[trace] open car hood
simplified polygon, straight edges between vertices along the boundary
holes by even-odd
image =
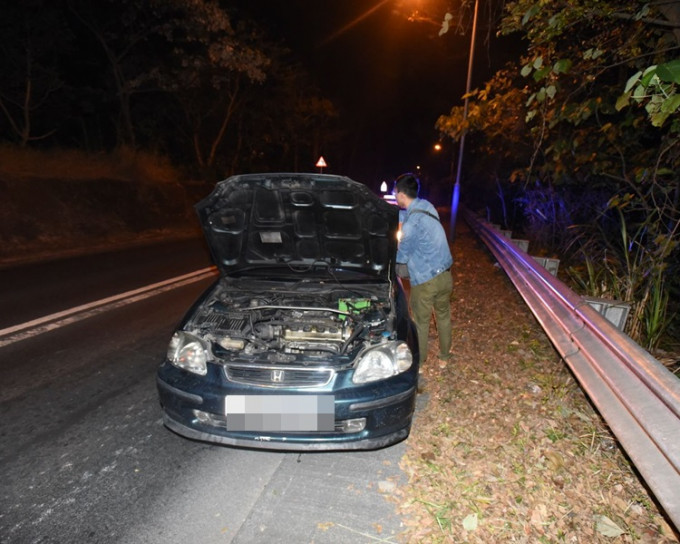
[[[377,196],[364,185],[346,177],[320,174],[269,173],[234,176],[218,183],[212,193],[195,206],[214,260],[223,275],[268,275],[272,278],[300,274],[319,277],[342,272],[355,272],[383,279],[393,273],[397,245],[398,209]]]

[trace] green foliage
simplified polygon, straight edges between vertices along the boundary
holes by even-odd
[[[680,92],[680,62],[675,54],[680,47],[673,28],[680,28],[680,10],[670,5],[620,0],[573,0],[566,4],[541,0],[516,0],[506,3],[500,34],[520,33],[529,45],[519,61],[494,75],[480,91],[472,92],[467,126],[462,126],[460,111],[454,108],[450,115],[439,117],[437,128],[456,140],[464,128],[469,130],[471,145],[484,150],[484,163],[498,167],[494,173],[506,187],[497,193],[511,194],[514,186],[521,184],[521,194],[515,189],[514,201],[524,209],[524,219],[512,229],[528,229],[545,250],[564,249],[560,257],[582,265],[575,277],[591,291],[634,303],[634,309],[628,333],[650,348],[655,346],[674,311],[667,311],[674,298],[667,295],[680,286],[677,264],[680,256]],[[569,218],[582,227],[569,229]],[[582,213],[587,205],[593,206],[589,216]],[[580,194],[581,202],[565,198]]]
[[[680,228],[680,221],[677,216],[674,223],[665,223],[658,214],[646,215],[646,210],[633,194],[616,195],[593,222],[575,227],[576,236],[573,241],[578,244],[578,249],[572,260],[581,264],[570,267],[569,273],[586,295],[630,302],[632,309],[626,328],[629,335],[650,350],[657,348],[670,322],[668,307],[670,295],[668,283],[679,273],[677,259],[678,239],[672,235]]]
[[[643,327],[646,337],[646,343],[648,348],[657,348],[670,323],[668,307],[670,293],[665,287],[665,281],[662,275],[660,274],[652,278],[652,286],[647,303],[645,306],[643,318]]]
[[[680,58],[663,64],[651,66],[643,71],[639,71],[629,78],[623,93],[617,100],[615,109],[620,110],[634,102],[638,104],[644,104],[652,125],[661,128],[670,116],[674,116],[680,112],[680,95],[677,91],[677,87],[680,83]],[[680,127],[674,126],[674,131]]]
[[[531,141],[526,138],[526,129],[524,103],[526,99],[522,89],[516,88],[511,71],[499,71],[492,81],[488,82],[484,88],[471,91],[467,121],[463,123],[463,107],[453,107],[448,115],[441,115],[436,122],[436,128],[443,135],[457,142],[465,128],[469,133],[470,149],[474,157],[480,157],[480,160],[470,162],[475,164],[475,193],[482,193],[480,185],[487,179],[485,191],[496,192],[497,180],[511,177],[517,168],[518,162],[524,160],[528,161],[532,153]]]

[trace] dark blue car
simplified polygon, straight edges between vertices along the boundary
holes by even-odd
[[[218,183],[214,191],[196,206],[214,260],[221,276],[190,309],[170,341],[166,358],[158,370],[157,383],[166,426],[184,437],[229,445],[286,450],[376,449],[402,440],[409,435],[414,410],[418,376],[417,339],[402,286],[394,273],[399,211],[359,183],[345,177],[319,174],[275,174],[238,175]]]

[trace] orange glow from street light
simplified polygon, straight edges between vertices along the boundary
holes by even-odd
[[[369,16],[380,8],[384,5],[391,1],[389,0],[382,0],[375,5],[346,25],[332,34],[320,43],[321,45],[325,45],[334,40],[358,24],[363,20]]]

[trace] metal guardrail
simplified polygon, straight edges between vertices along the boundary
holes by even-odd
[[[680,530],[680,380],[658,361],[591,307],[586,300],[550,274],[530,256],[488,223],[466,210],[462,212],[466,221],[488,247],[512,281],[564,360],[569,366],[584,390],[598,409],[676,528]]]

